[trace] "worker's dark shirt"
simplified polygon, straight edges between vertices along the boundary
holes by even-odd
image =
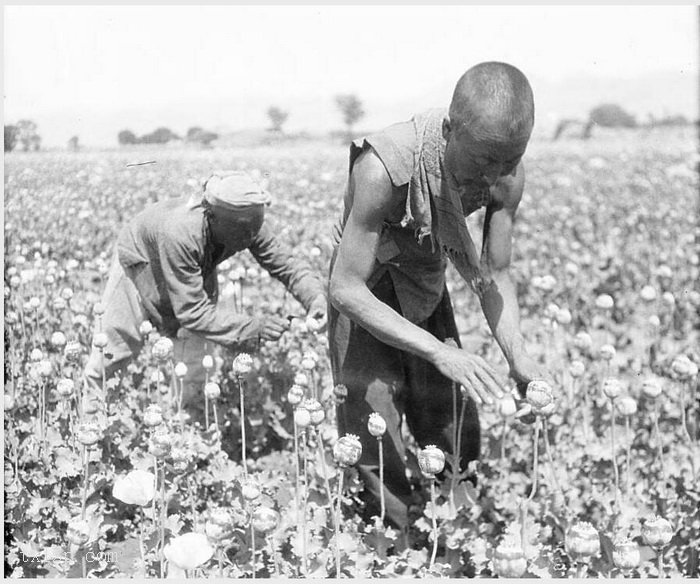
[[[217,343],[228,345],[258,338],[260,321],[217,306],[218,287],[216,265],[240,251],[248,248],[259,264],[287,287],[290,291],[307,309],[316,296],[324,293],[324,286],[307,265],[292,257],[277,240],[269,227],[264,224],[256,235],[236,233],[234,226],[226,245],[212,249],[205,249],[211,242],[205,241],[204,210],[201,206],[189,207],[185,198],[162,201],[148,207],[124,227],[118,237],[117,247],[120,263],[139,291],[141,302],[155,325],[166,335],[174,336],[180,327]],[[207,251],[212,260],[207,262]]]

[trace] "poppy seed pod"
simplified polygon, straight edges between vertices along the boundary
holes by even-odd
[[[334,386],[333,391],[337,404],[343,404],[347,398],[348,392],[348,388],[343,384],[338,384]]]
[[[553,391],[549,383],[541,379],[534,379],[527,385],[526,394],[526,400],[532,407],[533,413],[538,414],[541,409],[553,402]]]
[[[241,481],[241,492],[244,498],[248,501],[252,501],[256,499],[261,495],[261,491],[259,486],[253,479],[249,478]]]
[[[68,288],[64,288],[61,292],[61,296],[64,300],[68,301],[73,298],[73,293],[72,289]]]
[[[312,398],[307,398],[309,399],[304,400],[304,408],[309,411],[310,417],[310,421],[312,425],[317,426],[322,423],[325,418],[325,412],[320,402],[316,399]]]
[[[34,362],[38,362],[42,360],[43,358],[43,353],[40,349],[36,348],[34,348],[30,353],[30,361]]]
[[[253,362],[252,358],[249,354],[245,353],[240,353],[233,359],[232,369],[235,375],[240,377],[249,374],[252,370]]]
[[[16,401],[13,395],[5,393],[4,396],[4,411],[7,412],[11,411],[15,407],[16,403]]]
[[[175,375],[179,378],[184,378],[187,374],[188,369],[186,364],[183,362],[179,362],[174,366],[174,371]]]
[[[65,309],[67,305],[65,300],[59,296],[54,299],[52,304],[54,311],[55,309],[58,313]]]
[[[210,355],[205,355],[202,360],[202,365],[204,369],[208,371],[208,370],[212,369],[214,365],[214,361],[212,356]]]
[[[690,360],[686,355],[679,355],[672,360],[671,369],[677,378],[682,381],[692,379],[698,374],[698,366]]]
[[[638,544],[627,538],[614,541],[612,555],[614,564],[617,568],[624,571],[633,569],[639,566],[641,559],[640,550]]]
[[[599,553],[600,549],[600,540],[599,535],[595,528],[588,522],[578,522],[569,528],[565,537],[565,547],[568,554],[574,559],[580,559],[585,561],[588,558]]]
[[[220,397],[221,392],[219,384],[210,381],[205,384],[204,390],[205,396],[209,399],[214,400]]]
[[[106,333],[102,332],[99,332],[94,335],[92,344],[97,348],[103,350],[108,344],[108,338]]]
[[[362,453],[362,446],[358,436],[351,434],[346,434],[337,440],[333,447],[333,454],[335,462],[342,467],[352,466],[358,462]]]
[[[600,347],[599,354],[600,358],[605,361],[609,361],[613,359],[616,353],[614,346],[607,344]]]
[[[162,458],[166,456],[170,453],[172,446],[172,437],[166,429],[162,431],[156,431],[151,437],[148,442],[148,452],[157,458]]]
[[[76,517],[69,522],[67,527],[66,536],[69,542],[79,547],[81,547],[88,542],[90,535],[90,528],[87,520]]]
[[[604,380],[602,388],[603,393],[611,400],[615,399],[622,394],[623,390],[622,383],[616,378],[609,377]]]
[[[495,571],[500,578],[520,578],[525,572],[527,568],[527,561],[522,547],[512,539],[508,538],[498,545],[493,554],[493,563]]]
[[[295,384],[289,389],[287,396],[287,400],[292,406],[296,406],[300,404],[304,398],[305,393],[304,388],[299,385]]]
[[[93,309],[93,313],[97,316],[102,316],[105,312],[105,306],[102,302],[98,302],[94,304]]]
[[[308,426],[311,422],[311,414],[302,403],[295,408],[294,413],[294,421],[299,428],[304,428]]]
[[[573,379],[580,378],[585,372],[585,366],[583,362],[579,360],[575,360],[571,362],[569,368],[569,372]]]
[[[226,511],[222,509],[217,509],[210,512],[208,518],[205,523],[205,534],[212,540],[217,542],[227,538],[232,534],[233,528],[233,520],[230,514]]]
[[[662,296],[662,299],[664,303],[670,307],[674,305],[676,301],[674,295],[670,292],[664,292]]]
[[[428,476],[433,477],[444,469],[445,463],[445,456],[442,450],[434,445],[428,445],[418,453],[418,461],[421,471]]]
[[[59,380],[56,386],[56,390],[59,396],[65,399],[69,398],[73,395],[74,391],[74,383],[72,379],[64,378]]]
[[[260,504],[252,513],[252,524],[255,531],[264,534],[268,534],[276,529],[279,523],[280,516],[275,510]]]
[[[643,382],[642,387],[642,391],[646,397],[651,399],[655,399],[661,395],[662,391],[662,383],[658,378],[654,377],[647,377]]]
[[[374,412],[369,415],[368,424],[368,430],[371,435],[380,439],[386,431],[387,427],[386,422],[380,414]]]
[[[63,332],[57,331],[51,335],[50,341],[51,345],[57,349],[62,349],[65,347],[67,340]]]
[[[39,375],[45,378],[51,376],[53,368],[51,361],[47,360],[42,360],[37,364],[37,368]]]
[[[97,443],[102,438],[103,432],[102,427],[94,422],[82,422],[76,432],[76,436],[79,442],[85,446],[90,447]]]
[[[163,421],[162,410],[160,406],[156,404],[150,404],[146,409],[144,413],[143,420],[145,425],[149,427],[155,427],[160,425]]]
[[[64,357],[69,361],[77,361],[80,357],[81,352],[82,348],[79,342],[75,341],[68,341],[64,349]]]
[[[571,323],[572,319],[572,314],[567,308],[563,308],[558,311],[556,315],[556,319],[559,324],[563,325],[567,325]]]
[[[674,531],[669,521],[662,517],[653,516],[646,520],[641,530],[643,539],[646,544],[657,549],[662,548],[670,542],[673,536]]]
[[[34,296],[29,299],[28,304],[29,308],[32,310],[38,310],[41,304],[41,302],[39,298]]]
[[[174,347],[172,340],[166,337],[160,337],[154,344],[152,348],[152,353],[153,357],[159,361],[165,361],[169,360],[172,356]]]

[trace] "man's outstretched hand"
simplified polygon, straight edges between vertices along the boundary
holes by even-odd
[[[289,327],[289,323],[288,319],[283,318],[276,316],[265,316],[260,319],[259,337],[263,340],[273,341],[279,339],[282,335]]]
[[[503,398],[505,382],[500,377],[481,357],[469,353],[462,349],[443,343],[434,361],[435,365],[442,374],[460,384],[466,389],[477,404],[483,403],[492,404],[495,400]]]

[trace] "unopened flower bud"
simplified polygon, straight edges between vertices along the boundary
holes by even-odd
[[[53,367],[51,361],[45,359],[40,361],[37,365],[37,370],[40,376],[44,378],[50,377],[53,371]]]
[[[101,302],[97,302],[93,307],[93,311],[96,316],[102,316],[105,312],[105,305]]]
[[[38,310],[41,304],[41,302],[39,298],[35,296],[29,299],[28,304],[29,308],[32,310]]]
[[[4,396],[4,410],[5,412],[9,412],[14,409],[15,405],[16,405],[16,401],[13,395],[5,393]]]
[[[202,360],[202,365],[205,370],[210,370],[212,369],[214,365],[214,361],[212,356],[210,355],[205,355]]]
[[[585,370],[585,366],[583,362],[579,360],[574,360],[576,361],[572,361],[569,367],[569,372],[573,379],[579,378],[584,375]]]
[[[656,291],[654,287],[650,285],[645,285],[640,292],[640,295],[643,300],[647,302],[650,302],[656,299]]]
[[[310,412],[306,409],[302,403],[297,406],[294,411],[294,420],[296,424],[299,428],[304,428],[308,426],[311,422],[311,416]]]
[[[682,381],[688,380],[693,378],[698,374],[698,366],[690,360],[686,355],[679,355],[672,360],[671,369],[677,378]]]
[[[43,353],[40,349],[36,348],[34,348],[30,353],[30,361],[34,362],[38,362],[42,360],[43,358]]]
[[[261,494],[260,488],[255,481],[249,479],[241,484],[241,492],[244,498],[248,501],[252,501],[258,498]]]
[[[139,327],[139,332],[142,337],[146,337],[153,331],[153,327],[150,321],[146,320],[142,322],[141,323]]]
[[[614,300],[610,295],[606,294],[600,294],[596,299],[596,306],[600,309],[605,310],[609,310],[613,308],[614,304]]]
[[[646,397],[651,399],[655,399],[661,395],[662,391],[662,386],[661,382],[658,378],[654,377],[647,377],[643,382],[642,387],[642,391]]]
[[[382,416],[378,413],[374,412],[369,415],[368,424],[368,430],[371,435],[378,438],[382,437],[386,431],[387,427],[386,422]]]
[[[515,400],[511,394],[507,394],[499,400],[498,405],[498,410],[501,416],[508,418],[514,416],[517,410],[517,406]]]
[[[209,382],[205,384],[204,391],[207,398],[212,400],[219,399],[221,392],[219,384],[213,382]]]
[[[337,440],[333,447],[333,454],[335,462],[342,467],[352,466],[358,462],[362,453],[362,446],[358,436],[351,434],[346,434]]]
[[[556,315],[556,319],[558,323],[562,325],[566,325],[570,324],[572,320],[572,315],[568,308],[563,308],[558,311]]]
[[[55,298],[54,299],[52,305],[54,310],[58,312],[62,311],[66,308],[67,304],[65,300],[61,297],[60,296]]]
[[[294,383],[295,385],[299,385],[304,387],[308,386],[309,382],[308,376],[304,373],[303,372],[299,372],[295,374],[294,379]]]
[[[637,410],[637,403],[635,399],[628,395],[619,397],[616,401],[615,405],[621,415],[629,417],[635,414]]]
[[[82,422],[76,432],[76,436],[79,442],[85,446],[90,447],[97,443],[103,437],[103,430],[101,426],[94,422]]]
[[[184,378],[187,374],[188,369],[186,364],[183,362],[179,362],[174,366],[174,371],[175,375],[179,378]]]
[[[609,344],[604,344],[606,345],[601,346],[599,351],[599,355],[602,360],[607,361],[612,360],[615,356],[616,352],[615,347]]]
[[[64,334],[59,331],[55,331],[50,338],[50,342],[53,347],[60,350],[64,348],[66,344],[67,340]]]
[[[674,306],[676,301],[674,295],[670,292],[664,292],[662,296],[662,301],[667,305],[670,307]]]
[[[61,292],[61,296],[65,301],[69,301],[73,296],[73,292],[72,289],[68,288],[64,288]]]
[[[592,337],[586,331],[581,331],[575,336],[574,341],[574,346],[581,351],[588,351],[592,348],[593,342]]]
[[[108,337],[106,333],[102,332],[99,332],[94,335],[93,340],[93,346],[99,349],[104,349],[108,344]]]
[[[163,458],[170,453],[172,446],[172,437],[166,429],[162,431],[156,431],[151,437],[148,442],[148,452],[157,458]]]

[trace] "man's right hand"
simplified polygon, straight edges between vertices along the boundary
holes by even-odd
[[[435,365],[442,374],[463,386],[478,404],[483,403],[491,404],[497,399],[501,399],[504,395],[505,380],[501,379],[489,365],[479,356],[473,355],[462,349],[443,343],[433,361]]]
[[[289,329],[289,323],[288,319],[275,316],[268,316],[260,318],[260,324],[259,335],[261,339],[272,341],[279,339],[285,331]]]

